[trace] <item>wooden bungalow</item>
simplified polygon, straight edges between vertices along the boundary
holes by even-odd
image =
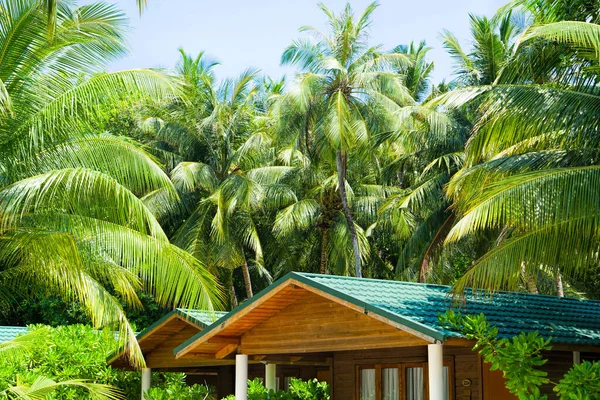
[[[198,332],[190,335],[191,329],[182,334],[184,327],[165,330],[168,324],[154,325],[155,345],[144,345],[144,338],[139,339],[150,367],[175,368],[196,366],[196,372],[229,363],[229,386],[224,381],[219,390],[220,397],[235,391],[237,400],[247,400],[247,378],[257,376],[264,377],[267,387],[274,388],[286,386],[281,380],[283,369],[296,368],[297,377],[326,379],[330,384],[333,398],[339,400],[462,400],[473,399],[494,400],[513,399],[504,388],[502,374],[490,370],[471,349],[474,343],[439,325],[438,314],[453,306],[447,286],[310,274],[291,273],[208,326],[196,326]],[[597,359],[600,354],[600,302],[546,296],[510,293],[499,293],[492,295],[469,295],[459,310],[465,313],[484,313],[490,323],[498,327],[502,336],[510,337],[522,332],[538,331],[542,336],[552,337],[553,350],[546,355],[550,361],[544,366],[553,382],[581,359]],[[150,348],[165,352],[157,364]],[[553,399],[550,387],[544,389]]]
[[[146,362],[146,368],[142,372],[142,392],[150,387],[151,371],[162,372],[185,372],[188,385],[196,383],[214,386],[219,399],[233,393],[235,374],[235,355],[237,345],[217,340],[212,346],[205,346],[210,353],[207,358],[177,358],[173,352],[176,347],[211,325],[218,319],[223,317],[228,313],[211,311],[183,309],[179,308],[169,313],[136,336]],[[291,378],[300,378],[306,380],[316,378],[324,381],[328,380],[329,367],[328,360],[323,357],[306,356],[301,359],[294,357],[255,357],[249,361],[248,372],[251,379],[259,377],[264,379],[265,366],[267,362],[277,363],[276,380],[275,389],[286,388]],[[110,358],[108,364],[116,368],[131,369],[128,360],[122,352]],[[3,332],[0,328],[0,340]]]

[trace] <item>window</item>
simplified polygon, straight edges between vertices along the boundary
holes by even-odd
[[[295,376],[284,376],[283,380],[284,384],[283,385],[283,390],[287,392],[289,389],[291,383],[291,379],[295,378],[293,377]]]
[[[405,364],[380,364],[359,366],[357,369],[357,400],[428,400],[427,383],[427,363],[407,363]],[[446,400],[453,400],[453,395],[452,382],[451,363],[445,363],[444,368],[444,376]]]
[[[358,400],[376,400],[376,371],[375,367],[360,367],[359,370],[359,391]]]
[[[382,367],[381,372],[381,382],[382,400],[399,400],[400,392],[400,384],[399,373],[400,369],[397,367]]]
[[[425,370],[424,366],[411,366],[405,368],[405,378],[406,396],[406,400],[424,400],[425,389],[424,370]]]

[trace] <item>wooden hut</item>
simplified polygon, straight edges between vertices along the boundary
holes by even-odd
[[[178,323],[177,328],[165,320],[153,328],[154,334],[139,338],[150,368],[170,369],[193,368],[196,372],[227,366],[229,371],[215,371],[216,376],[225,374],[217,387],[220,397],[235,392],[237,400],[247,400],[247,378],[257,376],[264,377],[267,387],[285,388],[283,371],[293,368],[298,377],[305,379],[314,377],[331,383],[332,398],[339,400],[494,400],[513,399],[504,388],[502,375],[497,371],[491,371],[471,349],[474,343],[441,326],[437,315],[454,306],[447,286],[310,274],[291,273],[210,325],[193,323],[194,329]],[[554,382],[574,364],[583,359],[595,360],[600,353],[600,302],[516,293],[498,293],[492,296],[485,294],[471,294],[458,306],[463,313],[484,313],[490,323],[498,327],[502,336],[511,337],[523,332],[537,331],[541,336],[552,337],[553,350],[546,355],[550,361],[544,366]],[[191,320],[176,312],[166,319],[178,319],[189,325]],[[551,395],[550,387],[543,389]]]

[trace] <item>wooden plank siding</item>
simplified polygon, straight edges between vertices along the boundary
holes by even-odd
[[[221,344],[207,344],[206,349],[210,354],[211,359],[205,360],[199,358],[177,359],[175,357],[173,351],[177,346],[197,333],[199,330],[193,326],[187,325],[179,331],[168,336],[162,340],[157,340],[157,338],[153,338],[153,349],[144,351],[146,361],[148,368],[166,368],[209,365],[224,365],[234,363],[234,360],[214,360],[214,354],[224,346]]]
[[[427,363],[427,346],[417,346],[412,347],[394,348],[363,351],[347,351],[334,353],[333,362],[333,390],[335,399],[346,400],[357,400],[356,396],[357,368],[361,365]],[[480,400],[480,367],[477,354],[467,348],[444,346],[444,353],[445,363],[449,363],[454,371],[454,393],[453,400]],[[462,382],[466,379],[470,380],[472,386],[464,387]]]
[[[328,352],[348,350],[359,350],[386,347],[403,347],[428,344],[428,342],[380,321],[313,293],[306,292],[303,297],[287,307],[283,311],[259,324],[244,334],[241,338],[240,352],[244,354],[272,354]]]
[[[546,364],[539,368],[548,373],[548,377],[551,382],[558,383],[563,377],[566,372],[572,368],[573,364],[573,355],[572,351],[552,351],[548,352],[543,352],[542,356],[548,360]],[[559,399],[553,391],[554,384],[542,385],[541,392],[547,395],[549,399]]]

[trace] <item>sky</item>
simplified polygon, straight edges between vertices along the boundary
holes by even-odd
[[[110,70],[141,68],[172,68],[179,58],[178,48],[183,48],[187,53],[196,54],[201,51],[221,64],[216,71],[219,78],[233,77],[250,67],[258,68],[265,74],[276,78],[293,75],[293,68],[280,66],[279,62],[282,51],[295,39],[303,35],[297,29],[307,24],[322,29],[326,29],[326,18],[317,6],[318,0],[148,0],[148,8],[140,17],[134,0],[111,0],[130,16],[130,30],[128,38],[130,54],[108,66]],[[470,44],[468,13],[490,16],[508,0],[380,0],[378,9],[374,12],[371,30],[371,45],[380,44],[387,50],[401,44],[424,40],[432,47],[429,57],[435,64],[433,82],[451,78],[453,68],[451,58],[445,53],[440,40],[440,33],[445,29],[452,31],[467,48]],[[323,0],[326,6],[339,13],[345,5],[347,0]],[[351,0],[352,8],[359,14],[372,0]],[[80,4],[88,3],[92,0],[83,0]]]

